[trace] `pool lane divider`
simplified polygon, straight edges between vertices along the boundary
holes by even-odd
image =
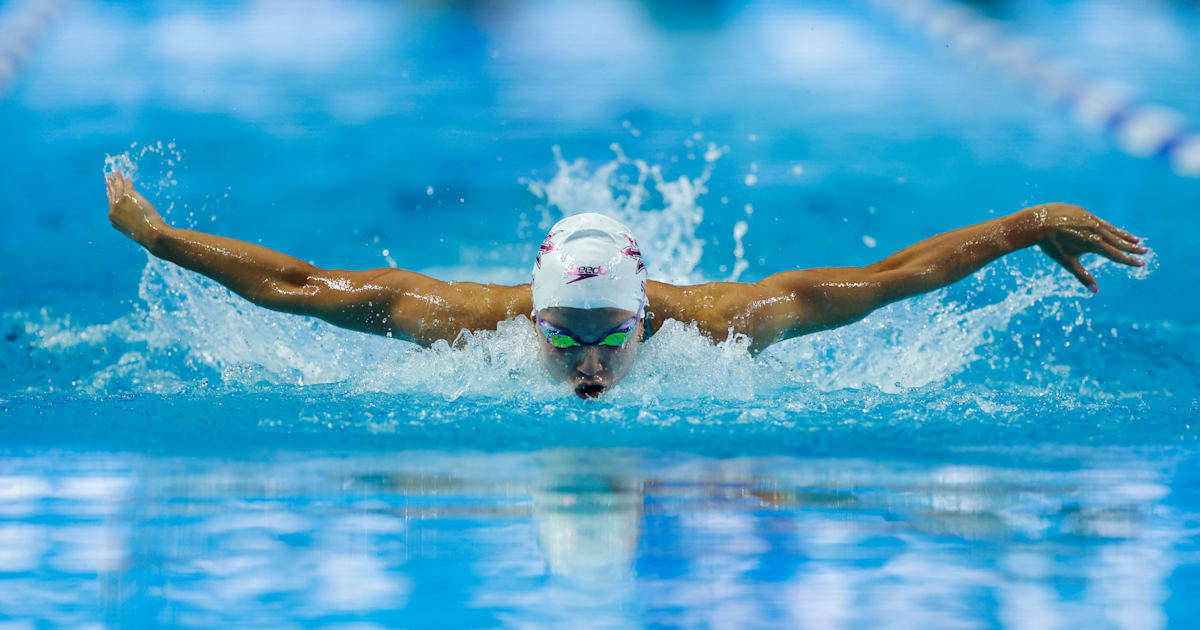
[[[29,58],[32,50],[47,30],[53,20],[70,0],[30,0],[26,2],[15,2],[11,9],[0,15],[0,102],[8,95]]]
[[[1200,133],[1180,112],[1165,106],[1137,101],[1128,86],[1115,81],[1089,81],[1072,75],[1063,62],[1038,56],[1036,39],[1009,34],[1003,26],[971,7],[942,0],[867,0],[870,4],[890,12],[903,23],[920,31],[932,44],[947,45],[956,54],[983,62],[998,72],[1030,87],[1042,96],[1066,110],[1079,125],[1088,130],[1107,134],[1124,153],[1137,157],[1163,159],[1178,176],[1200,178]]]

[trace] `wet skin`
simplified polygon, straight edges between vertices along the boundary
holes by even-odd
[[[715,342],[736,334],[748,337],[752,354],[783,340],[854,323],[882,306],[956,283],[999,257],[1034,245],[1095,294],[1099,286],[1079,261],[1084,254],[1095,254],[1132,267],[1146,264],[1138,257],[1149,251],[1137,237],[1070,203],[1046,203],[927,238],[866,266],[799,269],[778,272],[753,283],[716,282],[684,286],[647,282],[647,313],[660,323],[671,319],[693,324]],[[344,328],[407,340],[427,347],[439,340],[453,342],[462,330],[495,330],[499,322],[532,313],[531,287],[443,281],[404,269],[343,270],[322,268],[271,249],[243,241],[169,226],[127,177],[115,174],[106,177],[111,225],[156,256],[213,279],[259,307],[318,318]],[[630,341],[618,349],[591,346],[565,349],[541,347],[542,362],[554,379],[573,384],[577,396],[596,396],[619,381],[627,372],[636,355],[643,320]],[[617,309],[546,309],[545,318],[586,342],[594,341],[632,315]],[[539,344],[547,347],[539,331]]]
[[[598,341],[634,316],[632,312],[614,308],[585,309],[562,307],[552,307],[539,310],[538,317],[572,335],[585,345],[562,349],[557,348],[546,342],[539,327],[537,331],[541,362],[554,381],[571,384],[579,398],[596,398],[625,376],[636,358],[644,322],[640,320],[633,332],[621,347],[597,346]]]

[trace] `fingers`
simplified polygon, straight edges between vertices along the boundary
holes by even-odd
[[[1082,265],[1077,257],[1069,257],[1059,262],[1079,280],[1086,288],[1094,294],[1098,292],[1098,286],[1095,280]]]
[[[1130,266],[1140,267],[1145,265],[1145,262],[1129,254],[1125,253],[1105,242],[1099,243],[1099,249],[1098,253],[1116,262]]]
[[[1089,231],[1074,230],[1073,234],[1084,239],[1091,244],[1080,252],[1071,252],[1075,254],[1087,252],[1096,253],[1116,262],[1130,266],[1140,267],[1146,265],[1143,261],[1130,254],[1145,254],[1149,249],[1124,240],[1102,228]]]
[[[138,194],[130,178],[118,172],[105,175],[106,188],[110,202],[114,203],[124,196],[128,195],[133,196],[137,196]]]
[[[124,182],[119,173],[114,173],[110,180],[111,184],[110,202],[114,203],[118,202],[124,194]]]
[[[1121,251],[1133,254],[1146,254],[1150,249],[1120,237],[1111,230],[1101,229],[1100,234],[1103,242]]]
[[[1083,267],[1080,263],[1077,257],[1068,255],[1056,246],[1050,243],[1044,243],[1039,246],[1048,256],[1071,273],[1086,287],[1093,293],[1098,292],[1098,288],[1094,279]]]
[[[1118,237],[1132,243],[1138,243],[1141,239],[1126,231],[1116,227],[1110,223],[1098,217],[1095,217],[1101,226]]]
[[[135,187],[131,178],[127,177],[125,178],[126,184],[125,191],[137,201],[140,203],[148,203],[145,199]]]

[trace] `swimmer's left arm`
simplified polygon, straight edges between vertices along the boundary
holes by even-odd
[[[818,268],[777,273],[743,290],[741,299],[730,302],[733,328],[752,337],[757,350],[780,340],[854,323],[884,305],[950,285],[1006,254],[1036,245],[1093,292],[1098,291],[1096,282],[1077,260],[1081,254],[1094,253],[1126,265],[1137,266],[1145,264],[1135,256],[1149,251],[1139,244],[1140,239],[1073,205],[1053,203],[1030,207],[1010,215],[937,235],[908,247],[867,267]]]

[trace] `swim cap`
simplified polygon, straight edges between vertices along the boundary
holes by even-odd
[[[595,308],[618,308],[633,312],[640,318],[644,312],[647,274],[638,245],[629,228],[614,219],[595,213],[583,213],[564,218],[553,226],[540,247],[532,274],[532,299],[535,312],[546,307]]]

